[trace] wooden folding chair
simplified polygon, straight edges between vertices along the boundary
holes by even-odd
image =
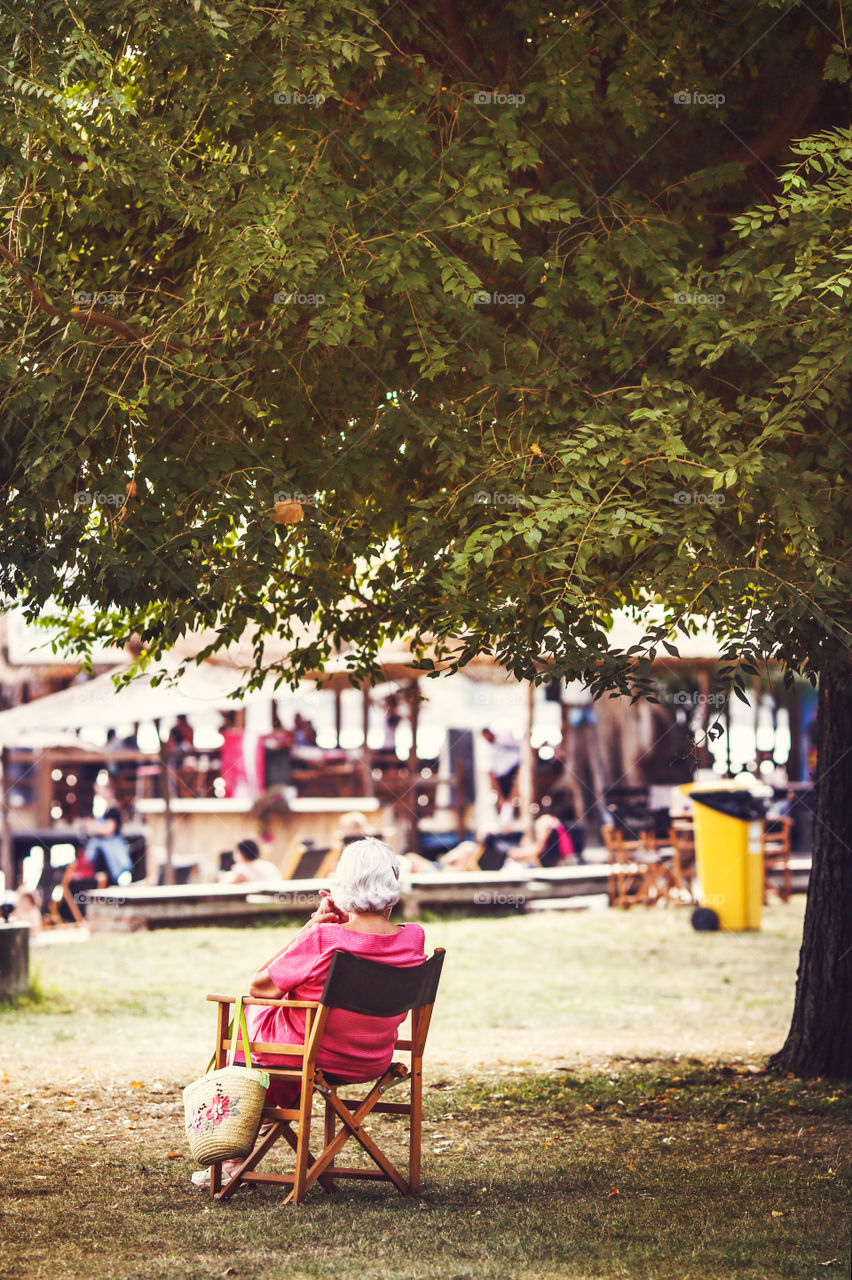
[[[676,889],[682,894],[688,895],[689,901],[695,901],[693,886],[696,876],[696,865],[694,823],[691,817],[673,819],[671,823],[669,837],[674,856],[672,870]]]
[[[659,856],[641,840],[625,840],[621,831],[611,824],[604,824],[601,829],[609,855],[610,872],[609,881],[610,906],[625,909],[638,904],[649,906],[670,899],[674,883],[672,869],[667,860]]]
[[[251,1051],[294,1058],[293,1068],[264,1068],[272,1079],[299,1081],[301,1089],[298,1104],[290,1109],[266,1105],[261,1116],[258,1145],[224,1183],[221,1162],[211,1165],[210,1198],[227,1200],[242,1183],[273,1183],[290,1187],[284,1203],[299,1204],[316,1181],[330,1194],[337,1178],[388,1180],[405,1196],[419,1192],[421,1176],[422,1058],[444,957],[443,949],[437,949],[431,958],[418,966],[398,967],[374,961],[337,949],[319,1002],[244,998],[245,1005],[303,1009],[306,1017],[305,1038],[301,1044],[250,1043]],[[411,1014],[410,1038],[397,1041],[396,1049],[410,1055],[410,1065],[394,1061],[361,1099],[341,1098],[337,1090],[348,1081],[315,1065],[330,1010],[340,1009],[371,1019]],[[408,1116],[409,1155],[407,1179],[392,1163],[362,1126],[373,1112]],[[229,1047],[229,1010],[236,997],[211,995],[206,998],[218,1004],[215,1068],[224,1065]],[[296,1154],[293,1173],[257,1172],[256,1167],[281,1136]],[[334,1162],[348,1139],[355,1138],[377,1167],[341,1167]],[[316,1092],[324,1101],[324,1147],[316,1157],[310,1148],[313,1097]],[[404,1081],[409,1081],[408,1101],[382,1102],[385,1091]]]
[[[763,823],[762,839],[764,878],[763,901],[767,902],[769,885],[768,872],[774,870],[782,870],[782,885],[777,891],[782,901],[789,901],[792,891],[791,869],[790,865],[792,817],[766,818]]]
[[[623,834],[612,824],[602,824],[601,832],[609,857],[609,894],[611,907],[627,908],[636,901],[636,874],[631,870],[638,847],[638,841],[625,841]]]

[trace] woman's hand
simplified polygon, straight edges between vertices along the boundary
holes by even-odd
[[[309,925],[330,924],[342,924],[347,922],[349,918],[348,914],[336,906],[328,890],[321,890],[321,902],[309,920]]]

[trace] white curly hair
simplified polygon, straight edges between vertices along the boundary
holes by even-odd
[[[399,865],[391,847],[377,838],[368,837],[351,843],[343,849],[332,880],[332,893],[335,904],[345,912],[383,912],[397,903],[400,897]]]

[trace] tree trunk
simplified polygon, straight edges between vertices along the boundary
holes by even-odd
[[[794,1012],[784,1047],[770,1059],[770,1066],[803,1077],[852,1078],[852,807],[848,798],[852,795],[852,683],[848,677],[826,670],[819,679],[817,805],[813,844],[813,859],[800,954]]]

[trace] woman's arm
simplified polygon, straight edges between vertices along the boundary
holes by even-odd
[[[329,923],[340,923],[349,918],[334,905],[329,896],[323,896],[319,906],[308,921],[286,945],[281,948],[260,968],[254,973],[249,986],[249,994],[255,998],[273,999],[282,997],[282,992],[269,976],[269,967],[282,955],[293,948],[315,925]]]

